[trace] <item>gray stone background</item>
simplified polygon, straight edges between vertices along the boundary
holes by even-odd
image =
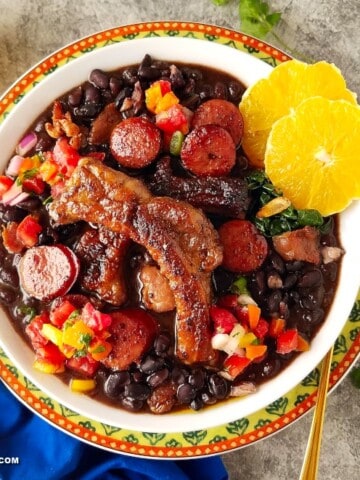
[[[120,25],[151,20],[183,20],[209,23],[241,30],[237,9],[238,0],[232,0],[226,7],[217,7],[209,0],[76,0],[0,0],[0,94],[15,81],[17,77],[48,54],[68,43],[97,31]],[[281,36],[290,47],[315,60],[333,61],[343,72],[350,88],[360,94],[360,0],[269,0],[270,8],[283,12],[282,22],[276,27],[276,33]],[[347,377],[329,397],[324,429],[318,480],[359,479],[360,455],[360,390],[356,390]],[[251,446],[222,455],[231,480],[294,480],[298,478],[305,450],[312,414],[308,414],[281,432]],[[268,40],[278,47],[282,46],[274,39],[268,36]]]

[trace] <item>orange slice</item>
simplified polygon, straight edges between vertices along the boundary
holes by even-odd
[[[356,95],[346,88],[346,83],[339,69],[334,65],[323,61],[310,65],[296,60],[292,60],[279,65],[273,70],[268,77],[260,80],[247,89],[240,103],[239,107],[244,119],[244,134],[242,142],[242,146],[252,166],[262,168],[264,164],[264,157],[267,139],[272,126],[278,119],[287,114],[304,100],[313,96],[322,96],[333,100],[342,99],[356,105]]]
[[[265,170],[270,179],[292,203],[297,209],[316,209],[324,216],[340,212],[348,206],[352,200],[360,198],[360,107],[355,106],[344,100],[329,100],[322,97],[313,97],[306,100],[290,113],[277,121],[273,126],[267,142],[265,157]]]

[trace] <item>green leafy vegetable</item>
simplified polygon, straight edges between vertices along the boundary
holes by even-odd
[[[296,209],[291,205],[280,213],[266,218],[259,218],[255,216],[259,209],[273,199],[282,195],[282,192],[276,189],[266,175],[264,171],[260,171],[256,170],[247,177],[248,187],[252,194],[252,202],[249,211],[249,219],[254,222],[259,231],[264,235],[270,237],[289,231],[301,228],[305,226],[312,226],[318,228],[322,233],[326,233],[331,228],[331,223],[325,221],[318,211],[313,209]]]
[[[235,294],[241,295],[242,294],[249,294],[249,292],[247,288],[247,281],[246,277],[240,276],[231,284],[230,291]]]
[[[360,366],[352,369],[350,373],[350,378],[352,383],[355,387],[360,389]]]
[[[240,0],[239,5],[239,12],[241,23],[241,27],[243,31],[251,35],[253,35],[259,38],[264,38],[278,24],[281,19],[282,14],[279,12],[270,12],[269,6],[266,1],[256,0]]]

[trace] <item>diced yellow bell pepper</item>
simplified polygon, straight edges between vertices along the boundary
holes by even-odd
[[[72,325],[66,328],[63,332],[63,336],[62,340],[64,344],[71,346],[78,350],[82,350],[84,347],[88,346],[91,340],[94,336],[93,330],[86,325],[82,320],[78,320]]]
[[[239,339],[239,346],[240,348],[244,348],[249,345],[251,345],[255,340],[256,342],[257,338],[254,333],[250,332],[247,333],[246,333],[241,337]]]
[[[88,392],[92,390],[96,387],[96,383],[94,379],[80,379],[72,378],[70,381],[70,389],[74,392],[82,393],[84,392]]]
[[[112,344],[104,340],[95,339],[91,344],[88,349],[88,351],[91,355],[94,360],[99,361],[100,361],[106,358],[110,353],[112,349]]]
[[[41,331],[42,335],[59,347],[61,347],[63,340],[62,341],[63,334],[62,330],[49,323],[44,323],[41,329]]]
[[[155,110],[158,103],[162,97],[161,84],[158,82],[156,82],[151,85],[151,87],[145,90],[145,101],[147,109],[153,113],[155,113]]]
[[[45,182],[51,184],[52,182],[53,184],[58,172],[58,166],[52,161],[48,159],[41,164],[39,168],[39,172],[41,179]]]
[[[65,368],[63,363],[61,364],[53,364],[43,359],[36,359],[33,364],[33,367],[41,372],[51,374],[64,372]]]
[[[155,107],[155,113],[157,114],[163,111],[167,110],[172,106],[179,103],[179,98],[173,93],[175,92],[169,91],[171,92],[167,92],[164,96],[159,99]]]

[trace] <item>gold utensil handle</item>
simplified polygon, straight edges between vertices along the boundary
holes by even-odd
[[[302,468],[300,475],[299,480],[316,480],[318,467],[322,433],[327,396],[333,351],[333,346],[323,359],[322,365],[320,381],[318,389],[317,399],[314,411],[313,418]]]

